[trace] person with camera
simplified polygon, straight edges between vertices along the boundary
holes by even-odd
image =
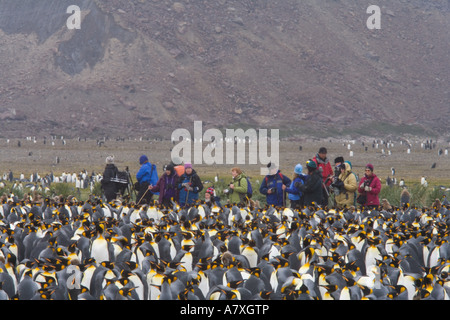
[[[269,163],[268,166],[269,170],[269,174],[265,176],[261,184],[260,189],[260,193],[266,196],[266,200],[267,204],[280,207],[286,206],[285,189],[290,185],[291,179],[281,173],[277,166],[275,164]]]
[[[354,205],[355,192],[358,186],[355,176],[352,172],[350,164],[346,162],[342,162],[338,167],[339,171],[338,177],[333,181],[332,186],[334,191],[335,197],[335,202],[337,207],[342,209],[343,208],[349,207]]]
[[[181,207],[188,206],[194,204],[198,200],[199,196],[199,192],[203,189],[203,185],[200,178],[190,163],[185,163],[185,173],[180,177],[178,181],[179,197],[179,203]]]
[[[311,160],[306,161],[306,165],[308,172],[308,176],[304,184],[297,183],[295,184],[296,188],[302,192],[304,196],[304,206],[321,206],[323,202],[323,189],[322,185],[323,185],[322,175],[315,161]]]
[[[378,196],[381,190],[381,182],[379,178],[374,174],[374,166],[370,163],[365,166],[365,175],[361,180],[358,189],[358,191],[360,194],[357,199],[357,202],[364,207],[372,209],[377,208],[380,204]]]
[[[164,167],[164,173],[159,179],[155,186],[150,185],[149,190],[153,193],[159,193],[159,203],[167,207],[172,207],[172,201],[178,203],[179,199],[179,192],[177,184],[179,177],[176,172],[172,164],[169,164]]]
[[[227,192],[230,204],[245,204],[247,200],[247,191],[248,185],[246,176],[239,167],[235,167],[231,169],[232,180],[229,186],[228,192]]]

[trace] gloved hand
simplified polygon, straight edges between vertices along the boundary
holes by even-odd
[[[191,191],[194,189],[191,187],[191,183],[187,182],[186,182],[181,185],[187,190]]]
[[[373,189],[369,186],[365,186],[364,190],[367,192],[369,192]]]

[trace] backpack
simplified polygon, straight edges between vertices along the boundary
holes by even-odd
[[[253,193],[252,186],[248,177],[246,177],[247,183],[247,192],[246,196],[249,198],[251,198]],[[238,185],[240,186],[240,181],[239,179]]]

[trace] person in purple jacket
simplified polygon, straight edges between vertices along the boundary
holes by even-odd
[[[152,193],[159,193],[159,203],[167,207],[172,206],[172,201],[178,203],[179,197],[178,185],[177,185],[179,177],[176,172],[172,163],[165,166],[163,175],[159,179],[155,186],[151,185],[149,188]]]

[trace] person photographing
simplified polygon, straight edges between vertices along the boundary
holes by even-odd
[[[239,167],[231,168],[232,181],[229,185],[229,190],[228,195],[230,204],[246,204],[247,187],[248,188],[247,178]]]
[[[379,198],[379,194],[381,190],[381,182],[379,178],[374,174],[374,166],[370,163],[366,165],[364,177],[362,178],[358,187],[358,191],[360,195],[358,198],[358,203],[367,208],[373,209],[378,207],[380,204]]]

